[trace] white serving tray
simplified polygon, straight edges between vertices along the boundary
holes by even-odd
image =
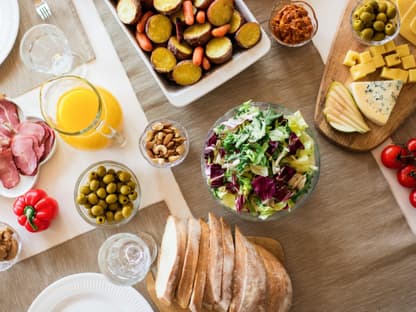
[[[107,5],[134,47],[137,52],[171,104],[178,107],[182,107],[188,105],[219,86],[233,77],[254,63],[267,53],[271,46],[270,39],[262,28],[262,36],[260,42],[255,46],[250,49],[235,53],[230,61],[220,66],[214,70],[204,75],[200,81],[193,85],[184,87],[182,86],[176,86],[169,82],[163,77],[155,72],[150,62],[149,56],[141,50],[136,41],[133,31],[121,22],[117,15],[114,2],[110,0],[106,0]],[[242,0],[235,0],[235,5],[247,22],[256,21],[254,16]]]

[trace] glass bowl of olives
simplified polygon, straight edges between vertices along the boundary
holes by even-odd
[[[393,1],[387,0],[362,0],[357,3],[351,13],[351,25],[354,36],[362,43],[368,45],[382,45],[396,38],[400,30],[400,21],[399,12],[397,6]]]
[[[91,165],[82,172],[76,183],[74,191],[74,199],[76,208],[81,217],[88,223],[97,227],[111,227],[123,225],[130,221],[136,214],[139,208],[141,200],[141,190],[139,182],[136,176],[129,168],[122,164],[114,161],[107,160],[95,163]]]

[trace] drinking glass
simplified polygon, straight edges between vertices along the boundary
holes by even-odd
[[[49,126],[56,130],[64,141],[74,147],[79,149],[90,150],[96,150],[101,149],[113,142],[123,147],[127,141],[121,133],[123,116],[121,107],[115,97],[108,91],[103,88],[94,86],[92,83],[85,79],[77,76],[68,75],[54,78],[42,84],[40,91],[40,105],[42,116]]]
[[[86,71],[85,62],[81,56],[71,51],[68,41],[63,31],[55,25],[47,24],[39,24],[29,29],[24,35],[20,44],[20,55],[25,65],[35,71],[52,75],[57,76],[70,73],[80,76],[85,76]]]
[[[144,232],[141,232],[136,235],[129,233],[120,233],[110,236],[102,245],[99,250],[98,257],[98,262],[101,272],[112,282],[119,285],[130,286],[142,281],[146,276],[157,255],[157,246],[152,236]]]

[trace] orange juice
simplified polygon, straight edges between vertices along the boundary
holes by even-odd
[[[100,114],[99,109],[99,101],[95,92],[91,89],[80,87],[76,87],[65,92],[59,99],[57,104],[56,121],[59,128],[66,132],[80,132],[79,134],[73,135],[68,135],[60,134],[64,141],[76,148],[88,150],[97,150],[105,147],[109,144],[110,139],[98,131],[93,127],[87,131],[83,131],[100,121],[103,121],[105,125],[100,132],[110,132],[108,126],[118,131],[121,131],[123,115],[119,104],[112,94],[103,88],[97,87],[97,90],[101,97],[102,103],[102,110]]]

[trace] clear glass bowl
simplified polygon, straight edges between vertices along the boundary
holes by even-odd
[[[21,238],[20,237],[17,232],[13,227],[6,223],[0,221],[0,231],[2,231],[6,229],[7,228],[11,229],[13,232],[12,238],[16,240],[17,244],[17,252],[15,257],[9,260],[0,260],[0,272],[5,271],[9,269],[16,263],[19,258],[21,252],[22,246]]]
[[[146,127],[141,135],[139,139],[139,148],[141,153],[148,163],[155,167],[160,168],[168,168],[176,166],[183,162],[187,156],[189,151],[189,137],[187,132],[185,128],[179,123],[175,121],[167,119],[159,119],[150,122]],[[176,128],[179,135],[186,139],[183,143],[183,151],[176,160],[172,161],[166,160],[158,162],[158,158],[153,158],[150,156],[146,147],[148,135],[153,132],[158,130],[152,130],[154,129],[158,129],[157,126],[159,124],[169,124]],[[174,141],[175,137],[172,138]]]
[[[398,35],[400,31],[400,21],[399,10],[396,4],[396,3],[393,2],[389,0],[382,0],[383,2],[388,3],[396,9],[396,15],[392,20],[393,23],[396,27],[396,31],[391,35],[387,36],[382,40],[377,41],[373,40],[365,40],[362,38],[360,36],[353,28],[354,12],[361,6],[369,2],[371,0],[362,0],[357,2],[357,3],[351,12],[350,22],[351,30],[353,34],[354,37],[361,43],[365,45],[373,46],[377,46],[382,45],[386,43],[395,39]]]
[[[91,225],[102,228],[108,228],[120,226],[125,224],[129,222],[137,213],[139,209],[141,201],[141,190],[140,186],[139,181],[133,171],[126,166],[120,163],[114,161],[106,160],[95,163],[91,165],[82,172],[77,181],[74,190],[74,202],[77,210],[79,214],[85,221]],[[137,198],[132,201],[133,207],[131,214],[126,218],[124,218],[120,221],[116,221],[106,222],[102,224],[97,224],[96,219],[89,215],[89,210],[82,205],[78,204],[77,199],[81,187],[88,184],[89,178],[89,173],[96,170],[99,166],[104,166],[107,170],[112,169],[116,172],[120,170],[125,171],[129,173],[132,181],[136,184],[135,190],[133,190],[137,192]],[[105,211],[109,211],[108,209]]]
[[[275,41],[284,46],[289,47],[300,47],[312,41],[318,30],[318,20],[315,11],[312,6],[308,3],[300,0],[296,1],[283,0],[279,0],[274,3],[270,17],[269,22],[269,27],[270,33],[275,40]],[[313,27],[313,31],[312,32],[311,37],[301,42],[292,44],[285,42],[280,39],[274,34],[272,26],[272,22],[275,15],[286,5],[297,5],[303,8],[307,11]]]
[[[208,132],[201,155],[201,170],[204,179],[210,192],[219,204],[229,211],[233,212],[237,216],[249,221],[260,221],[260,222],[276,220],[291,213],[296,209],[302,206],[308,199],[313,192],[317,184],[320,173],[320,156],[319,149],[314,131],[309,126],[306,131],[314,141],[314,151],[315,165],[317,168],[311,180],[309,189],[302,195],[298,199],[295,204],[290,210],[284,209],[276,212],[265,219],[261,219],[258,215],[252,214],[248,212],[238,212],[234,209],[228,207],[221,202],[213,193],[213,189],[209,186],[205,163],[205,151],[206,145],[214,130],[219,125],[233,117],[240,106],[236,106],[227,112],[215,122],[211,129]],[[295,112],[282,105],[262,102],[253,102],[250,104],[258,107],[262,110],[270,108],[277,112],[281,112],[285,116],[293,114]]]

